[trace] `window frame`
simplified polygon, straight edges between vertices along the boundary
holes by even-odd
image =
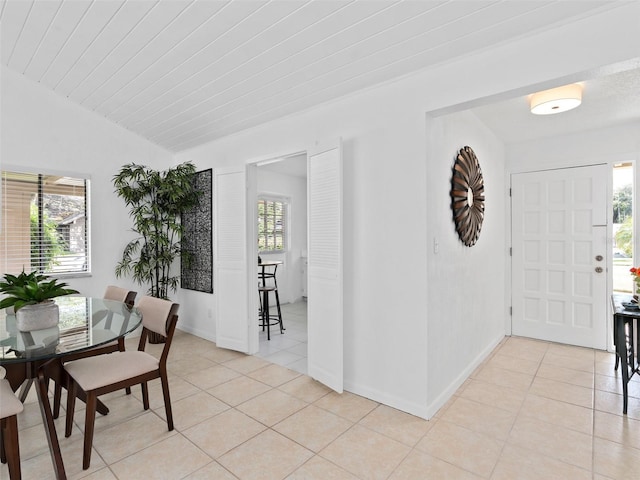
[[[8,220],[5,205],[8,195],[4,183],[4,176],[5,172],[16,174],[39,175],[46,177],[62,177],[84,181],[84,255],[84,268],[80,269],[55,271],[55,269],[44,271],[45,275],[55,278],[75,278],[92,276],[92,268],[91,209],[91,176],[85,173],[43,168],[38,168],[9,164],[1,164],[0,169],[0,236],[6,243],[6,227]],[[12,271],[6,271],[10,258],[8,257],[0,261],[1,270],[5,273],[21,273]],[[24,270],[33,271],[37,268],[24,264]],[[40,191],[41,186],[37,185],[36,189]],[[46,187],[42,192],[47,193]]]
[[[262,201],[267,202],[276,202],[282,204],[283,212],[282,216],[283,228],[282,240],[283,244],[283,249],[260,249],[260,240],[259,225],[257,228],[257,233],[258,253],[262,255],[265,254],[279,254],[288,252],[290,243],[290,219],[291,199],[288,197],[269,194],[258,194],[256,206],[258,225],[261,220],[258,204]]]

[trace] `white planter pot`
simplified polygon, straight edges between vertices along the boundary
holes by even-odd
[[[16,312],[16,322],[18,330],[26,332],[35,330],[39,330],[56,326],[59,322],[59,311],[58,306],[52,299],[38,304],[24,306]]]

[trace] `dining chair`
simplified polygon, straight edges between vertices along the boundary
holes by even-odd
[[[75,360],[92,356],[105,354],[125,350],[124,337],[120,339],[91,349],[86,351],[76,353],[65,357],[65,362]],[[131,307],[134,305],[137,292],[111,285],[106,288],[103,299],[121,302]],[[68,381],[65,374],[64,370],[60,370],[60,380],[55,382],[53,404],[53,417],[58,419],[60,411],[63,382],[65,387]],[[105,311],[95,313],[93,320],[94,325],[98,324],[101,320],[105,319],[105,329],[110,329],[111,325],[110,312]],[[100,329],[94,328],[93,333],[94,338],[100,337]],[[127,388],[125,393],[130,394],[131,390]]]
[[[17,480],[21,479],[20,459],[18,435],[17,415],[23,411],[23,404],[15,395],[9,383],[6,379],[0,379],[0,422],[1,436],[0,455],[2,463],[8,463],[9,476],[11,480]]]
[[[166,417],[169,431],[174,429],[172,414],[166,364],[178,317],[177,313],[179,305],[166,300],[145,296],[140,299],[137,308],[141,311],[143,327],[137,351],[117,351],[107,355],[94,356],[65,363],[64,368],[69,376],[70,383],[67,398],[67,411],[65,436],[69,437],[72,432],[75,403],[78,388],[86,392],[86,405],[84,439],[83,469],[88,469],[90,464],[97,400],[98,396],[138,384],[141,385],[144,409],[149,410],[148,386],[147,382],[160,377],[163,393]],[[148,335],[153,332],[165,336],[166,341],[159,359],[145,352]]]

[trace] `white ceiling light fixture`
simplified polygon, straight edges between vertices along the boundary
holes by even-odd
[[[579,84],[571,84],[564,86],[535,93],[530,98],[530,105],[531,113],[538,115],[546,115],[560,113],[568,111],[577,107],[582,103],[582,86]]]

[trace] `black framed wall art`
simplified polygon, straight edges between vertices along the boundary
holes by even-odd
[[[196,172],[193,180],[196,188],[202,192],[198,206],[182,215],[182,222],[184,230],[182,239],[183,259],[181,263],[181,288],[208,293],[213,293],[213,228],[212,207],[213,185],[212,169]]]

